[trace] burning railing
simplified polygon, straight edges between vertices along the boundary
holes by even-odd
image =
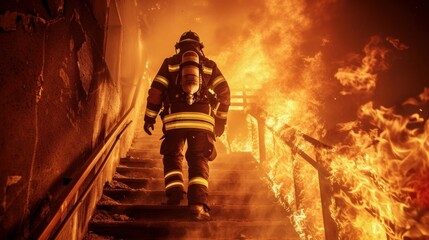
[[[241,150],[251,151],[260,166],[266,173],[266,179],[275,195],[290,217],[292,223],[302,239],[362,239],[363,235],[370,239],[403,239],[414,236],[412,227],[417,228],[417,239],[423,239],[428,229],[422,222],[412,226],[414,222],[409,225],[399,224],[394,217],[397,208],[406,208],[408,201],[407,196],[396,191],[389,191],[389,185],[387,180],[369,169],[359,168],[347,175],[348,168],[340,169],[343,173],[342,178],[353,178],[353,173],[361,176],[358,183],[348,181],[338,177],[337,159],[330,161],[329,157],[339,158],[339,150],[327,145],[308,135],[302,133],[292,127],[285,124],[281,127],[275,126],[263,116],[267,114],[253,106],[248,109],[251,94],[244,92],[233,95],[233,110],[244,110],[247,124],[247,142],[241,142]],[[390,200],[389,206],[380,206],[364,199],[369,196],[365,189],[359,187],[359,184],[373,186],[377,196],[381,201]],[[355,236],[345,237],[345,233],[350,234],[366,231],[362,236]],[[409,221],[420,221],[410,217]]]

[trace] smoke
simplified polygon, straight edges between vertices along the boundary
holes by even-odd
[[[142,20],[145,35],[146,49],[151,58],[154,58],[156,62],[162,62],[163,58],[174,54],[174,44],[178,41],[181,34],[186,31],[191,30],[197,32],[200,36],[202,41],[205,45],[204,49],[207,55],[211,57],[215,53],[222,52],[229,49],[249,33],[248,24],[251,20],[250,12],[258,10],[263,3],[255,0],[249,1],[197,1],[186,0],[180,1],[176,0],[174,1],[140,1],[141,11],[140,15]],[[155,69],[159,66],[155,65]]]

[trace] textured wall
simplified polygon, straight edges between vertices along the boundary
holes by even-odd
[[[47,0],[43,1],[21,0],[19,1],[0,1],[0,91],[0,204],[0,239],[20,238],[29,232],[48,212],[52,204],[64,189],[73,173],[83,163],[120,117],[121,109],[129,108],[129,101],[125,105],[121,102],[134,91],[136,71],[127,70],[128,84],[127,92],[122,91],[117,79],[112,79],[103,61],[105,32],[108,16],[104,17],[109,1],[75,1]],[[133,37],[137,37],[135,28]]]

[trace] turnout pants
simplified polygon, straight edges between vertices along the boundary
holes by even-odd
[[[216,156],[216,151],[214,145],[214,136],[206,131],[190,130],[175,130],[167,132],[161,146],[161,153],[163,157],[165,184],[166,195],[169,200],[173,198],[180,201],[185,193],[185,190],[182,167],[183,157],[183,151],[186,141],[188,145],[185,156],[188,164],[188,173],[189,177],[188,188],[188,192],[187,196],[189,205],[200,204],[207,206],[208,202],[208,186],[209,170],[208,161],[213,160]]]

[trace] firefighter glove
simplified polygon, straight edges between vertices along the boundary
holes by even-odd
[[[214,131],[216,137],[220,137],[223,133],[225,129],[225,124],[215,124]]]
[[[144,130],[148,135],[152,135],[152,133],[150,129],[152,129],[153,132],[154,128],[154,124],[149,123],[145,122],[144,125]]]

